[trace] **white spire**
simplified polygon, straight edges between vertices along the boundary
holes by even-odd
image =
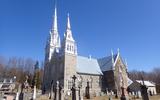
[[[46,61],[49,60],[50,61],[54,52],[57,51],[55,52],[59,52],[60,46],[61,48],[60,41],[60,37],[58,32],[57,17],[57,9],[56,4],[55,2],[55,7],[54,12],[53,21],[49,36],[49,39],[46,48],[47,46],[46,53]]]
[[[72,34],[70,22],[70,17],[68,12],[67,19],[67,23],[65,35],[65,38],[68,40],[74,41],[73,36],[72,38]]]
[[[54,18],[53,27],[52,25],[51,34],[50,32],[52,39],[51,37],[52,41],[51,39],[52,43],[51,45],[55,45],[56,48],[59,48],[60,46],[60,37],[58,33],[58,29],[57,20],[57,9],[56,4],[55,2],[55,7]]]
[[[66,30],[64,36],[64,41],[62,43],[63,48],[62,46],[64,53],[68,53],[72,54],[77,55],[77,48],[75,40],[73,39],[71,27],[70,22],[69,14],[68,13],[67,19]]]
[[[51,28],[55,31],[58,31],[57,20],[57,8],[55,4],[55,8],[54,17],[53,28]]]
[[[69,29],[70,31],[71,27],[70,22],[69,14],[68,12],[67,21],[67,29]]]

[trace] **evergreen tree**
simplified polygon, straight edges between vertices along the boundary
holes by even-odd
[[[40,71],[39,66],[39,62],[37,61],[34,67],[34,75],[32,83],[32,87],[34,87],[35,84],[37,88],[40,88],[41,84]]]

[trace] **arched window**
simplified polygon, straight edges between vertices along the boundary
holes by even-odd
[[[67,43],[67,50],[69,50],[69,45]]]
[[[71,46],[70,44],[69,49],[71,52]]]
[[[73,51],[73,46],[71,46],[71,51]]]

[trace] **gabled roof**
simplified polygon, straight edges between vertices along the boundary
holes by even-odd
[[[105,57],[98,59],[98,61],[100,68],[102,71],[102,72],[105,71],[113,70],[113,67],[112,56],[107,56],[109,57]],[[115,63],[117,56],[117,55],[116,53],[114,56],[113,54],[113,59]]]
[[[91,74],[102,75],[102,73],[99,65],[97,59],[80,56],[77,56],[77,71],[78,73]]]

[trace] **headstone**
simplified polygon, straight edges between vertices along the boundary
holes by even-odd
[[[81,91],[79,86],[78,90],[78,94],[79,100],[81,100]]]
[[[139,90],[137,93],[139,98],[141,98],[141,92]]]
[[[141,88],[142,100],[149,100],[148,94],[147,91],[148,87],[147,89],[146,85],[142,84],[144,85],[141,85]]]
[[[54,94],[53,91],[53,79],[51,82],[51,86],[49,95],[49,99],[53,99],[54,96],[52,95]]]
[[[115,94],[114,93],[111,89],[111,95]]]
[[[59,94],[60,96],[59,91],[59,81],[57,81],[56,84],[56,90],[55,94],[56,92],[55,99],[55,100],[59,100]]]
[[[19,96],[21,91],[21,85],[18,86],[18,91],[17,91],[15,100],[19,100]]]
[[[72,87],[71,92],[72,90],[72,100],[76,100],[76,91],[75,87]]]
[[[20,88],[21,86],[21,90],[19,91],[21,91],[19,95],[19,100],[23,100],[24,94],[23,92],[24,84],[21,84]]]
[[[113,94],[112,89],[109,94],[109,100],[112,100],[112,96]]]
[[[109,92],[107,88],[106,90],[106,94],[109,95]]]
[[[19,100],[19,91],[18,93],[17,91],[15,100]]]
[[[34,91],[33,96],[33,100],[36,100],[36,86],[34,86]]]
[[[135,94],[133,91],[132,93],[133,97]]]
[[[76,100],[80,100],[79,92],[77,88],[76,89]]]
[[[64,90],[62,89],[60,90],[61,98],[60,100],[64,100]]]
[[[131,95],[131,92],[129,92],[129,95]]]

